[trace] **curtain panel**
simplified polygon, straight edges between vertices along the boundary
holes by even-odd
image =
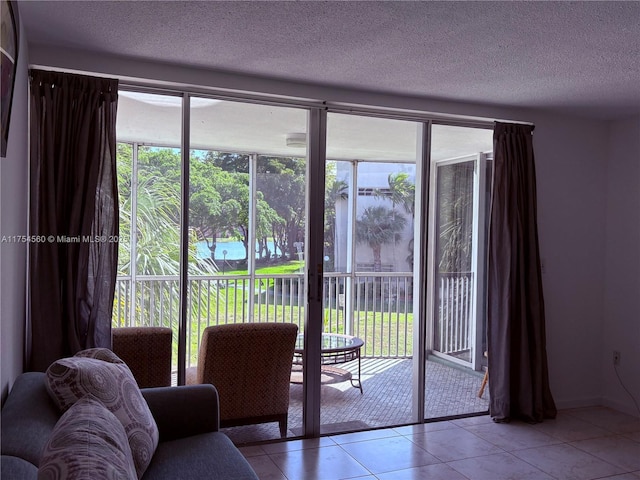
[[[30,235],[42,240],[29,245],[29,290],[27,370],[44,371],[52,361],[86,348],[111,347],[111,320],[117,263],[119,221],[116,168],[116,121],[118,80],[31,69],[30,74]]]
[[[501,422],[516,418],[531,422],[537,422],[556,416],[556,409],[549,386],[546,348],[545,315],[538,240],[536,184],[532,135],[534,126],[496,122],[494,129],[494,172],[488,252],[488,339],[490,413],[494,421]]]

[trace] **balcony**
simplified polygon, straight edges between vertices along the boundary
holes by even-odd
[[[411,390],[413,334],[413,275],[409,273],[365,272],[349,274],[333,273],[324,275],[324,332],[346,333],[363,339],[362,364],[363,395],[348,383],[322,386],[321,422],[324,432],[358,430],[411,422]],[[231,275],[191,276],[188,283],[187,312],[188,323],[186,347],[188,366],[196,365],[199,341],[204,328],[214,325],[252,321],[294,323],[304,332],[305,277],[302,273],[291,275]],[[488,391],[481,400],[477,395],[483,374],[450,359],[468,359],[470,350],[472,274],[441,274],[438,286],[438,314],[436,318],[434,348],[427,358],[425,404],[427,419],[484,411],[488,409]],[[179,319],[179,280],[177,276],[119,276],[116,283],[112,326],[167,326],[174,331],[174,371],[177,367],[177,335]],[[229,428],[227,432],[237,444],[279,438],[276,424]],[[302,433],[302,385],[291,384],[289,431],[292,436]],[[356,362],[345,365],[355,374]]]

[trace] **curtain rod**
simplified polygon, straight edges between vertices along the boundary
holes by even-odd
[[[219,87],[211,87],[163,81],[145,80],[136,79],[120,75],[110,75],[106,74],[105,77],[118,78],[120,87],[134,91],[182,96],[185,92],[189,94],[231,101],[248,101],[255,103],[304,108],[316,108],[325,109],[329,112],[389,118],[401,120],[422,122],[429,121],[451,125],[481,128],[492,128],[494,122],[514,123],[535,126],[532,122],[467,115],[440,113],[422,110],[416,110],[403,108],[375,106],[367,104],[327,101],[316,99],[264,93],[232,90]],[[29,69],[34,68],[87,75],[96,75],[95,73],[71,69],[37,65],[30,65]]]

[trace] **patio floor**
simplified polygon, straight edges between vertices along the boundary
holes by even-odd
[[[321,386],[321,433],[331,433],[352,431],[411,423],[411,391],[412,359],[381,359],[362,359],[362,375],[363,395],[348,382]],[[427,361],[426,418],[435,418],[488,411],[488,388],[482,399],[477,397],[483,375],[433,357]],[[236,445],[280,439],[277,423],[227,428],[223,430]],[[300,436],[302,432],[302,385],[291,384],[288,423],[288,437]],[[344,366],[357,374],[357,361]]]

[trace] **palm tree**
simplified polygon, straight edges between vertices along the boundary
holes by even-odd
[[[365,208],[361,217],[357,220],[356,227],[356,238],[359,243],[365,243],[372,249],[374,258],[374,271],[378,272],[382,270],[381,250],[383,245],[391,243],[397,243],[401,237],[401,233],[405,226],[407,221],[405,217],[396,213],[393,209],[379,205]]]
[[[395,173],[389,174],[388,179],[390,197],[394,210],[396,205],[400,205],[404,208],[405,212],[409,214],[413,217],[415,213],[415,185],[409,178],[409,174],[405,172]]]
[[[415,215],[415,183],[410,180],[408,172],[400,172],[398,173],[392,173],[388,175],[388,181],[389,189],[387,193],[377,189],[374,195],[378,198],[389,199],[392,203],[392,207],[395,212],[396,205],[402,206],[405,212],[411,215],[412,222]],[[412,271],[414,260],[414,240],[412,237],[407,246],[408,253],[406,260]]]
[[[140,326],[167,325],[168,319],[176,323],[178,316],[178,303],[174,300],[180,296],[178,276],[180,272],[180,226],[179,222],[180,202],[179,191],[174,182],[158,174],[142,171],[139,177],[136,199],[136,219],[132,219],[132,198],[131,191],[125,188],[125,195],[120,197],[120,231],[122,240],[119,245],[119,274],[128,276],[134,273],[140,277],[147,277],[146,281],[139,281],[135,297],[126,299],[118,295],[114,300],[114,313],[118,312],[119,317],[113,319],[115,325],[126,325],[129,312],[127,301],[135,304],[136,318],[128,319]],[[196,250],[197,237],[195,229],[190,229],[188,249],[188,275],[214,275],[217,269],[211,262],[198,258]],[[191,294],[191,302],[205,302],[203,289]],[[130,181],[129,172],[123,170],[119,177],[119,185],[127,186]],[[148,276],[166,276],[166,280],[152,281],[148,280]],[[131,250],[133,238],[135,241],[135,257]],[[216,294],[217,284],[208,287]],[[177,325],[169,325],[177,329]]]

